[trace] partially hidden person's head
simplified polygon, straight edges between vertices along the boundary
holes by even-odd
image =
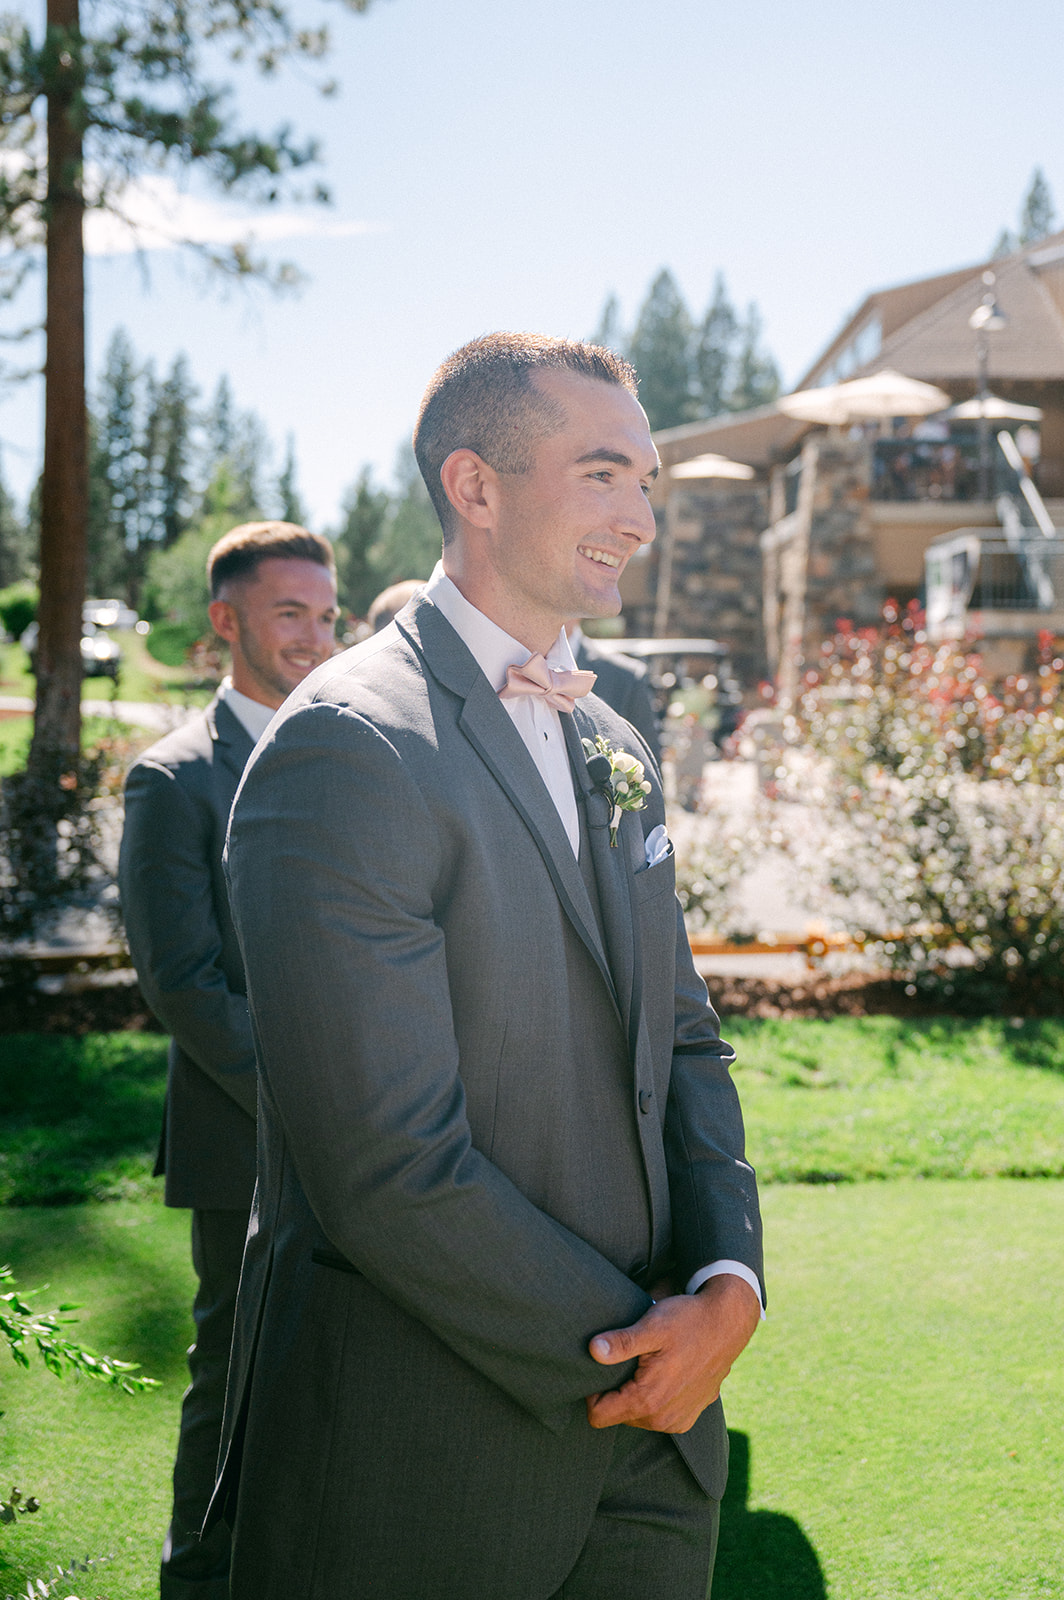
[[[533,633],[541,643],[570,617],[615,615],[620,609],[619,578],[631,554],[654,537],[654,517],[647,498],[659,463],[646,417],[638,402],[635,370],[613,351],[586,343],[531,334],[495,333],[475,340],[450,356],[436,372],[424,396],[414,437],[415,454],[444,531],[444,566],[469,600],[526,645]]]
[[[408,579],[394,583],[379,593],[368,608],[366,619],[373,632],[380,632],[410,600],[424,588],[425,579]]]
[[[206,566],[211,596],[209,616],[217,634],[231,646],[233,688],[274,709],[313,669],[333,653],[338,612],[334,554],[328,539],[282,520],[245,523],[230,530],[211,548]]]

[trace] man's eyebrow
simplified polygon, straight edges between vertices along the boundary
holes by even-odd
[[[273,608],[278,609],[287,607],[291,607],[306,610],[315,609],[305,601],[293,598],[288,599],[279,599],[273,602]],[[338,608],[335,604],[331,604],[326,610],[336,611]]]
[[[623,452],[607,448],[597,448],[577,458],[576,464],[580,465],[600,461],[626,468],[631,468],[634,464],[632,458]],[[652,478],[656,478],[660,470],[660,464],[656,464],[646,475]]]

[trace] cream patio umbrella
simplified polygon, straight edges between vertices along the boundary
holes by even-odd
[[[884,369],[870,376],[783,396],[777,402],[778,408],[785,414],[804,421],[843,425],[852,422],[906,416],[922,416],[948,408],[950,396],[935,386],[912,379],[891,369]]]
[[[977,396],[951,408],[947,414],[950,419],[964,420],[986,418],[992,420],[1014,420],[1032,423],[1042,422],[1043,412],[1039,407],[1021,405],[991,394],[981,397]]]
[[[707,453],[669,468],[670,476],[674,479],[721,479],[744,480],[754,479],[755,470],[748,465],[732,460],[719,454]]]

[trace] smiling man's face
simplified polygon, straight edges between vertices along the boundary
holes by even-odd
[[[334,582],[329,569],[311,560],[269,557],[261,561],[249,578],[233,581],[224,597],[211,603],[211,623],[231,647],[233,687],[258,702],[276,708],[313,669],[333,654],[338,607]]]
[[[628,389],[567,371],[550,370],[537,373],[533,383],[565,413],[562,427],[534,445],[532,466],[525,472],[498,475],[498,520],[486,541],[497,589],[505,596],[512,615],[494,620],[526,643],[529,632],[555,637],[565,620],[616,615],[621,609],[619,578],[631,556],[655,536],[655,520],[647,498],[658,469],[658,459],[644,412]]]

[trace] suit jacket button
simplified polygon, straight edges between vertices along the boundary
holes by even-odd
[[[639,1091],[638,1098],[639,1109],[641,1113],[645,1114],[649,1113],[653,1096],[650,1090],[643,1089]]]

